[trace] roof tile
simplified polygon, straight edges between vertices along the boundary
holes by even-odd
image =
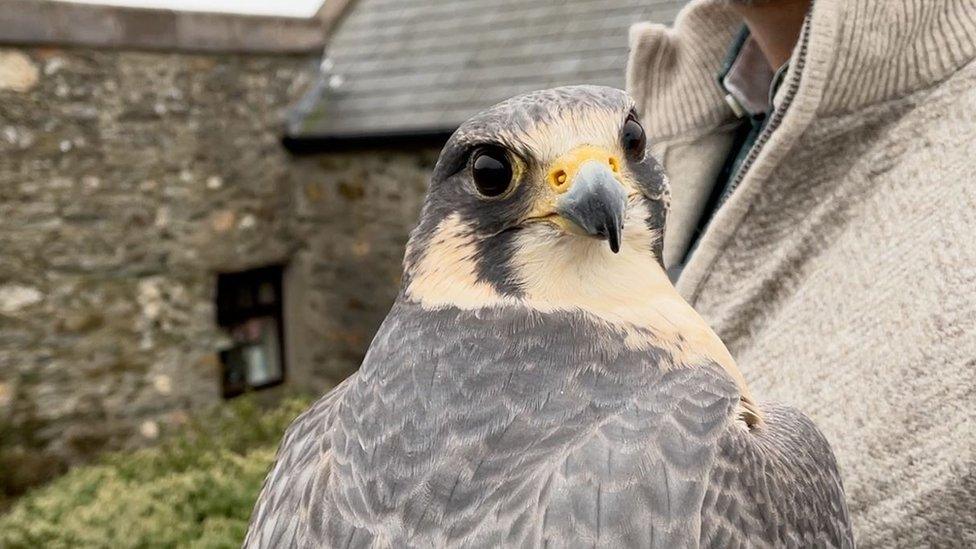
[[[629,25],[642,20],[670,23],[687,0],[533,0],[358,0],[326,48],[331,68],[321,75],[320,82],[295,108],[290,117],[289,138],[334,138],[452,131],[461,121],[501,100],[523,92],[562,85],[587,83],[623,87]]]

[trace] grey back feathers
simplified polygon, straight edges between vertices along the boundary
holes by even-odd
[[[430,311],[401,302],[383,325],[360,371],[333,391],[297,420],[288,433],[256,507],[246,547],[616,546],[671,547],[853,546],[841,484],[830,449],[813,424],[793,410],[767,405],[765,426],[751,433],[736,421],[737,388],[720,368],[671,365],[666,351],[643,353],[625,350],[623,336],[573,314],[543,315],[529,311]]]
[[[634,347],[634,326],[623,328],[580,309],[542,312],[513,300],[475,308],[427,306],[402,292],[372,343],[360,370],[316,403],[290,426],[257,502],[245,542],[246,547],[770,547],[853,547],[841,481],[829,446],[811,422],[796,411],[773,405],[764,405],[765,422],[751,430],[739,419],[740,389],[724,368],[666,344]],[[458,213],[469,207],[461,197],[438,196],[457,181],[465,144],[490,136],[514,147],[523,133],[568,109],[596,109],[622,119],[630,107],[624,93],[598,88],[565,88],[515,98],[462,126],[440,160],[421,222],[412,239],[406,262],[432,244],[428,236],[447,210]],[[634,166],[651,201],[665,195],[665,182],[652,158]],[[663,223],[663,206],[648,207],[648,223]],[[479,226],[473,210],[467,220],[474,232]],[[496,287],[517,298],[517,288]],[[506,260],[499,251],[491,261]]]

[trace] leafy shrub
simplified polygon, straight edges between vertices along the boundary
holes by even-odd
[[[166,439],[156,448],[108,455],[99,464],[77,468],[49,484],[31,492],[16,502],[7,514],[0,516],[0,547],[62,548],[73,547],[239,547],[245,533],[250,512],[284,429],[310,402],[306,399],[291,398],[274,410],[266,410],[246,396],[219,407],[210,414],[195,418],[186,428]]]

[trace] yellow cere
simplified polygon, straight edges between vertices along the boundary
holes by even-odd
[[[574,178],[582,165],[591,160],[607,165],[615,173],[620,174],[620,161],[618,157],[605,149],[589,145],[584,145],[576,148],[558,158],[552,165],[547,180],[550,186],[558,193],[566,192],[570,187]]]

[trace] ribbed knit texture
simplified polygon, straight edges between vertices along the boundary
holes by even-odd
[[[860,547],[976,546],[976,297],[976,55],[976,2],[967,0],[816,0],[805,34],[805,51],[795,53],[788,81],[797,87],[791,106],[730,199],[717,214],[677,285],[731,348],[758,399],[788,402],[814,417],[839,455]],[[716,90],[676,93],[667,82],[704,82],[703,75],[716,72],[737,22],[716,2],[695,2],[678,21],[697,21],[664,37],[660,29],[638,26],[629,72],[631,87],[646,119],[663,115],[665,122],[649,122],[651,140],[671,140],[712,131],[730,116]],[[669,47],[697,42],[700,56],[654,64]],[[711,17],[712,27],[698,19]]]
[[[825,84],[826,92],[820,111],[824,114],[855,110],[865,105],[898,97],[943,79],[973,58],[976,47],[976,3],[972,0],[902,0],[868,1],[851,1],[841,19],[831,70]]]
[[[723,0],[702,3],[699,9],[682,11],[675,22],[675,28],[673,32],[660,24],[644,23],[633,25],[630,34],[631,59],[628,66],[627,83],[628,89],[635,97],[640,98],[646,130],[652,135],[662,137],[679,135],[692,130],[717,124],[729,116],[728,108],[723,101],[723,94],[716,84],[717,72],[713,60],[724,56],[741,21],[724,6]],[[711,40],[697,40],[697,36],[710,36]]]

